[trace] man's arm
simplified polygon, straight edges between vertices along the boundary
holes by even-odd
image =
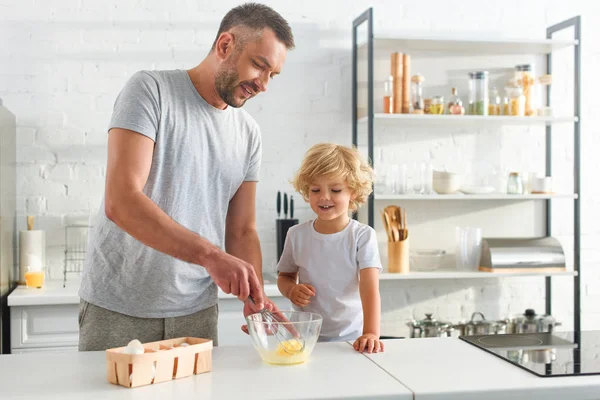
[[[108,154],[105,193],[105,212],[107,217],[123,230],[144,244],[157,250],[187,262],[203,266],[208,272],[219,287],[226,293],[232,293],[244,301],[250,292],[257,302],[263,304],[262,288],[251,264],[231,256],[197,234],[177,223],[142,192],[149,176],[154,148],[154,142],[146,136],[123,129],[115,128],[110,130],[108,142]]]
[[[262,285],[263,284],[262,271],[262,256],[259,237],[256,228],[256,191],[257,183],[252,181],[246,181],[240,186],[230,202],[226,219],[225,242],[226,252],[251,264]]]

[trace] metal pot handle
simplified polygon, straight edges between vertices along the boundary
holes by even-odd
[[[474,321],[475,320],[475,316],[478,315],[480,316],[482,321],[485,321],[486,320],[484,316],[481,312],[474,312],[471,317],[471,321]]]

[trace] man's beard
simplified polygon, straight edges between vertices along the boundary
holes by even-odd
[[[216,90],[221,99],[229,106],[237,108],[242,107],[245,103],[247,99],[239,99],[234,96],[234,91],[240,85],[239,76],[234,67],[228,65],[220,70],[218,72],[215,78],[215,84]]]

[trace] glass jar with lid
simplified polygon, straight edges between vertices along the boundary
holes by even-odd
[[[494,87],[490,90],[488,110],[488,115],[501,115],[502,109],[502,104],[501,99],[499,95],[499,93],[496,87]]]
[[[524,188],[521,176],[520,176],[519,172],[510,172],[507,187],[507,194],[511,194],[520,195],[524,193]]]
[[[473,73],[472,74],[472,82],[470,86],[471,94],[469,97],[472,101],[469,112],[470,115],[488,115],[489,96],[488,91],[488,82],[489,80],[487,71],[478,71]]]
[[[532,72],[532,68],[531,64],[523,64],[515,66],[515,79],[519,87],[521,87],[525,98],[525,116],[535,116],[537,113],[538,104],[537,106],[535,79]]]
[[[423,86],[424,78],[421,74],[416,74],[411,78],[412,94],[412,113],[419,114],[423,114],[424,112],[423,89],[422,84]]]

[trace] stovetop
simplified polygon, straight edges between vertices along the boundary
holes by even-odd
[[[585,375],[600,375],[600,331],[581,331],[577,332],[567,332],[485,335],[462,336],[458,337],[466,342],[503,359],[540,377],[574,376]]]

